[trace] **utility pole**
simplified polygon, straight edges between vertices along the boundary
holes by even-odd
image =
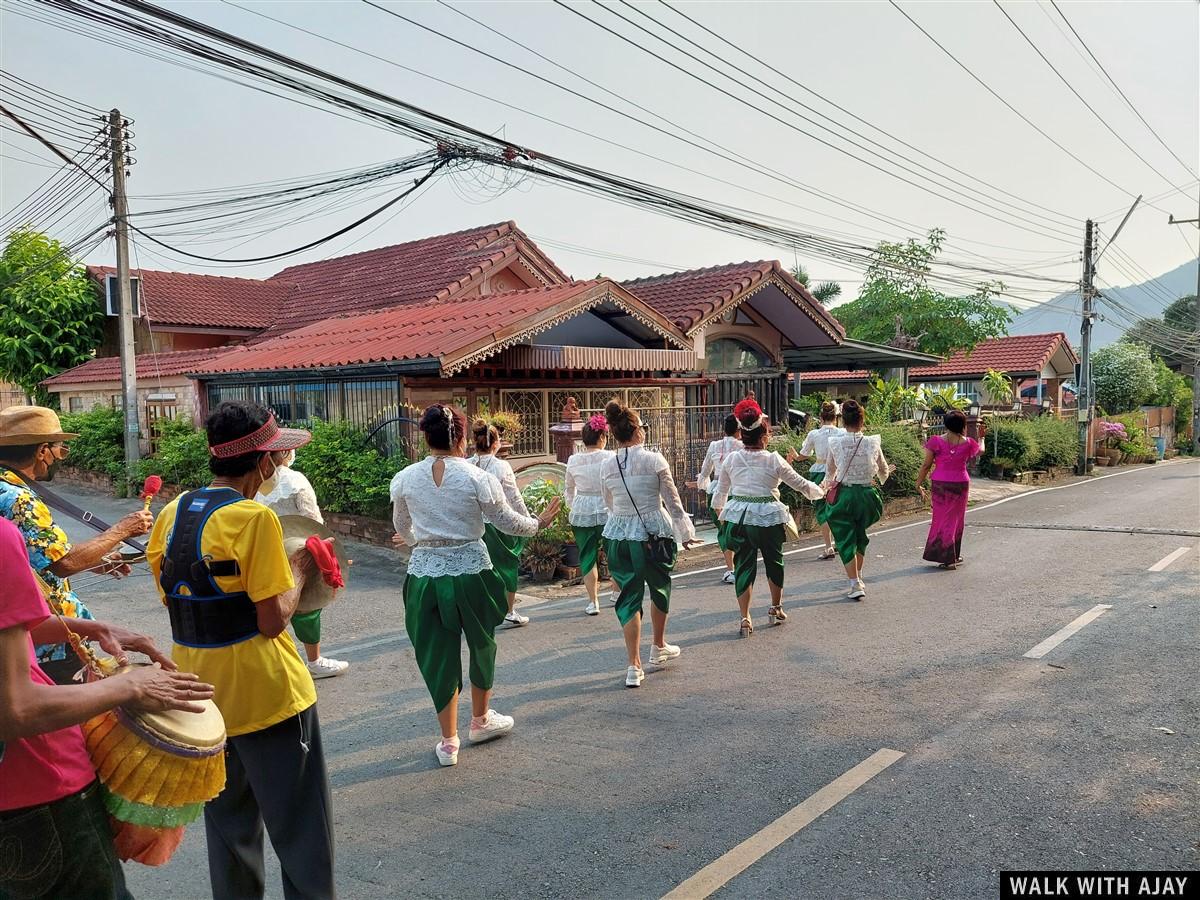
[[[125,184],[127,163],[125,125],[119,109],[112,109],[109,115],[109,134],[111,150],[113,186],[112,199],[115,229],[117,274],[117,295],[119,307],[119,349],[124,417],[124,442],[127,480],[132,483],[135,477],[135,465],[140,457],[139,431],[132,289],[130,278],[128,209]]]
[[[1192,374],[1193,408],[1192,412],[1193,450],[1194,455],[1200,455],[1200,347],[1193,347]],[[1196,331],[1200,334],[1200,258],[1197,258],[1197,283],[1195,308],[1195,323]],[[1175,220],[1173,215],[1169,215],[1169,224],[1196,224],[1200,229],[1200,208],[1198,208],[1198,215],[1196,219],[1190,220]]]
[[[1079,428],[1079,453],[1077,465],[1077,475],[1087,475],[1087,463],[1089,455],[1089,438],[1094,407],[1091,371],[1091,334],[1094,315],[1094,265],[1095,233],[1094,222],[1089,219],[1086,223],[1081,286],[1082,308],[1080,374],[1078,386],[1077,413]]]

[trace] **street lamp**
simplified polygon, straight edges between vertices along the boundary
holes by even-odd
[[[975,401],[970,404],[968,408],[968,416],[971,418],[979,418],[981,407],[978,401]]]
[[[925,407],[918,407],[914,413],[915,422],[919,425],[923,425],[927,417],[929,410]]]

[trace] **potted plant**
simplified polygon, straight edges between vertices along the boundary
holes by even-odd
[[[992,458],[991,462],[992,474],[994,478],[1005,479],[1008,472],[1015,470],[1015,462],[1010,458],[1001,456],[997,456]]]
[[[523,564],[529,570],[534,581],[540,583],[546,583],[552,580],[554,574],[562,559],[562,545],[552,540],[548,540],[540,534],[528,540],[521,555]]]

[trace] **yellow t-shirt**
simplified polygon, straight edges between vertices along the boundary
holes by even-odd
[[[174,644],[173,659],[182,671],[193,672],[215,688],[214,701],[224,716],[228,736],[263,730],[300,712],[317,702],[314,683],[287,630],[272,639],[260,634],[226,647],[196,648]],[[236,560],[242,573],[214,579],[223,592],[246,592],[255,603],[291,589],[294,584],[278,518],[269,508],[250,500],[224,506],[213,513],[205,525],[201,539],[201,552],[215,560]],[[158,514],[147,548],[147,559],[162,598],[163,593],[159,580],[161,565],[175,521],[178,497]]]

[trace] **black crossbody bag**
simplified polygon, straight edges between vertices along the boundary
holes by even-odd
[[[673,559],[674,549],[674,539],[652,534],[648,530],[639,508],[628,487],[620,460],[618,458],[617,465],[619,474],[628,497],[633,505],[640,522],[648,537],[642,542],[647,559],[652,563],[660,565],[670,565]],[[629,456],[626,452],[626,462]]]

